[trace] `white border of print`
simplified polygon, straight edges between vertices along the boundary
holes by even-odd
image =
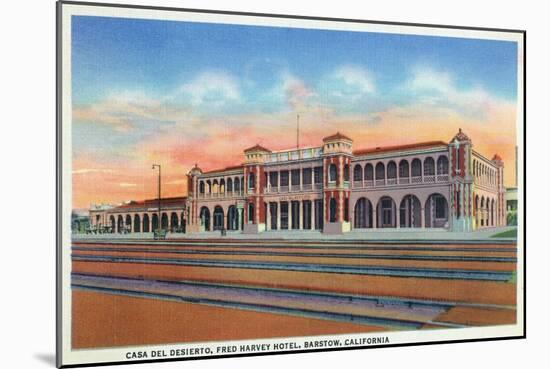
[[[518,177],[523,179],[523,108],[523,34],[513,33],[460,29],[436,28],[399,25],[387,25],[364,23],[260,17],[220,14],[194,13],[174,11],[84,6],[65,4],[62,7],[62,56],[61,60],[63,72],[61,83],[63,93],[61,117],[63,124],[61,143],[63,150],[61,174],[63,186],[61,197],[62,204],[61,215],[62,230],[61,235],[61,272],[62,312],[61,351],[62,365],[70,365],[109,362],[132,361],[126,358],[127,352],[141,350],[145,351],[179,349],[199,347],[209,347],[214,351],[222,343],[195,343],[189,344],[142,346],[144,347],[72,350],[70,346],[71,338],[70,239],[71,189],[71,100],[71,15],[78,15],[125,17],[151,19],[189,21],[236,24],[261,25],[280,27],[295,27],[317,29],[345,30],[441,36],[514,41],[518,43],[518,113],[517,117],[518,167]],[[391,345],[473,339],[519,336],[524,333],[523,320],[524,309],[523,302],[523,241],[521,236],[518,239],[517,324],[508,326],[454,329],[448,330],[400,332],[386,332],[379,334],[345,335],[345,337],[374,337],[387,336]],[[228,345],[273,342],[273,340],[248,340],[235,342],[223,342]],[[276,342],[294,342],[299,344],[309,338],[305,337],[280,340]],[[523,181],[518,181],[518,198],[523,199]],[[518,236],[523,234],[523,218],[519,217]],[[523,214],[523,201],[519,201],[518,214]],[[324,338],[317,336],[310,339],[319,340]]]

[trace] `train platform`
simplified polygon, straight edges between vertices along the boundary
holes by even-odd
[[[317,231],[299,230],[289,230],[268,231],[258,234],[244,234],[240,232],[227,231],[225,236],[219,231],[186,234],[168,232],[166,239],[224,239],[255,240],[259,239],[272,240],[280,239],[287,240],[306,240],[323,241],[346,240],[371,241],[383,241],[387,242],[394,241],[428,242],[433,241],[478,241],[505,242],[516,241],[516,237],[504,237],[494,238],[495,235],[515,229],[515,227],[498,227],[469,232],[452,232],[442,229],[398,229],[355,230],[339,235],[326,235]],[[153,239],[153,233],[142,233],[110,234],[72,234],[72,240],[101,239]]]

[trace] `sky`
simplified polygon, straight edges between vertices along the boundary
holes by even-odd
[[[339,131],[353,138],[355,149],[437,140],[449,141],[460,128],[472,139],[475,150],[490,158],[497,152],[505,162],[505,186],[515,185],[515,165],[517,90],[517,46],[514,42],[442,37],[308,29],[82,16],[72,16],[72,72],[73,208],[87,208],[91,204],[112,203],[156,197],[157,172],[152,170],[152,163],[162,164],[163,196],[181,196],[186,194],[185,174],[196,164],[205,171],[242,163],[244,149],[258,143],[273,150],[296,147],[296,115],[300,114],[300,143],[304,146],[319,146],[324,137]]]

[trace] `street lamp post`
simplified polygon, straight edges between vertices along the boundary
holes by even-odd
[[[161,165],[157,164],[152,164],[152,169],[158,168],[158,214],[157,231],[160,235],[161,225]]]

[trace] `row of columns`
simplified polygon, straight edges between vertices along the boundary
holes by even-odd
[[[144,218],[146,214],[149,219],[147,224],[150,232],[154,232],[153,225],[153,217],[156,216],[158,217],[158,213],[154,212],[152,213],[146,213],[136,214],[130,215],[131,220],[129,224],[126,221],[126,219],[129,214],[124,214],[112,215],[114,218],[114,224],[113,233],[119,233],[123,230],[119,226],[119,217],[122,217],[122,223],[123,227],[128,229],[129,233],[135,233],[135,219],[136,215],[139,216],[139,220],[140,228],[139,233],[143,233],[144,225]],[[167,218],[167,228],[170,229],[172,228],[172,214],[176,214],[177,218],[175,227],[180,227],[182,222],[181,214],[175,213],[174,212],[170,213],[162,212],[161,216],[158,220],[158,223],[162,225],[162,218],[165,214]],[[107,219],[107,224],[103,224],[109,227],[112,223],[110,216]],[[96,223],[95,226],[99,226]]]
[[[300,190],[302,190],[304,184],[313,186],[315,184],[315,167],[309,167],[307,168],[299,168],[299,181],[298,185],[300,186]],[[288,172],[288,186],[289,188],[293,185],[292,180],[292,169],[282,171],[273,171],[265,172],[267,176],[267,182],[266,186],[269,193],[272,187],[271,182],[271,173],[277,173],[277,188],[280,189],[281,187],[281,172]],[[311,183],[303,183],[303,169],[311,169]],[[322,184],[322,182],[318,182],[317,184]],[[319,167],[318,168],[323,168]]]
[[[383,215],[382,213],[382,209],[380,206],[380,212],[377,211],[377,206],[371,206],[371,210],[369,215],[372,220],[372,228],[401,228],[401,215],[399,210],[394,204],[392,207],[392,226],[388,227],[378,227],[378,223],[383,224],[382,219]],[[420,206],[420,228],[426,228],[425,219],[425,208]],[[353,220],[352,224],[352,228],[356,228],[355,225],[355,208],[352,212],[350,220]],[[393,227],[393,221],[395,221],[395,225]],[[414,228],[410,226],[404,228]],[[369,228],[368,226],[364,228]]]
[[[315,229],[316,209],[315,200],[303,200],[301,201],[289,201],[267,202],[266,205],[267,210],[266,215],[266,230],[272,230],[272,205],[274,205],[275,212],[277,217],[276,222],[276,229],[281,230],[281,219],[282,217],[281,204],[286,203],[287,204],[287,230],[295,229],[302,230],[304,229],[304,203],[308,201],[310,208],[309,207],[310,227],[306,229]],[[299,203],[297,212],[298,220],[298,228],[293,228],[293,208],[295,203]],[[317,215],[321,220],[322,214]],[[320,202],[322,200],[316,200]]]
[[[237,195],[243,195],[245,192],[245,186],[247,186],[244,180],[244,176],[239,176],[237,177],[227,177],[215,178],[214,180],[206,179],[199,180],[198,184],[199,188],[198,192],[200,196],[224,195],[230,193]],[[227,191],[227,183],[228,179],[232,179],[232,186],[231,191]],[[217,191],[213,192],[212,190],[214,186],[213,181],[218,180],[217,187]],[[222,178],[225,182],[223,186],[223,193],[221,190],[221,186],[219,182]],[[204,193],[200,193],[200,185],[202,182],[204,185]],[[235,192],[235,183],[239,181],[239,190]],[[207,183],[210,182],[210,184]],[[209,189],[209,191],[206,190]]]
[[[477,183],[487,185],[491,187],[498,187],[498,171],[478,161],[474,161],[473,165],[474,167],[473,173]]]
[[[476,222],[477,228],[496,226],[498,225],[497,206],[498,202],[493,200],[494,202],[491,208],[486,202],[484,207],[478,206],[476,210]]]

